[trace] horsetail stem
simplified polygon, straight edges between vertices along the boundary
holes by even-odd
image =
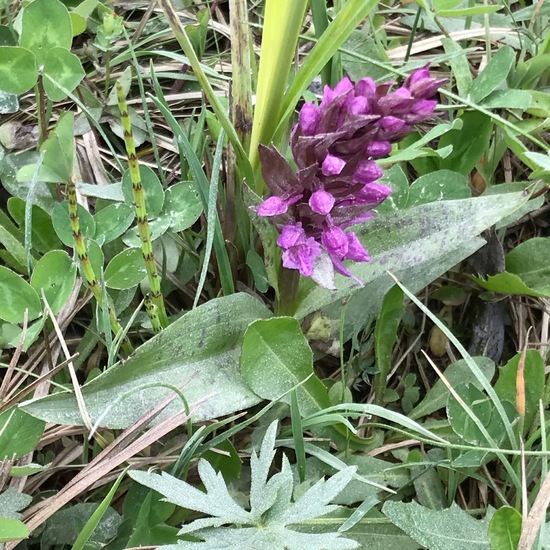
[[[99,306],[103,308],[103,294],[99,282],[96,277],[88,255],[86,245],[80,227],[75,183],[71,181],[68,183],[67,194],[70,221],[76,252],[81,264],[82,272]],[[117,318],[113,308],[109,303],[108,310],[111,329],[115,336],[122,332],[122,328]],[[133,352],[133,348],[127,338],[124,338],[121,345],[125,352],[129,355]]]
[[[128,158],[129,169],[133,193],[133,198],[136,214],[138,229],[142,247],[142,251],[151,290],[150,302],[156,307],[159,322],[162,329],[168,325],[168,320],[163,297],[160,286],[160,280],[153,252],[151,233],[148,221],[145,202],[145,197],[135,147],[132,129],[127,106],[123,89],[121,83],[117,82],[116,87],[117,91],[118,103],[124,135],[125,146]],[[150,316],[152,324],[154,320]]]
[[[148,293],[145,297],[145,305],[146,311],[150,319],[152,327],[155,332],[159,332],[163,329],[159,319],[158,312],[158,308],[153,302],[150,294]]]

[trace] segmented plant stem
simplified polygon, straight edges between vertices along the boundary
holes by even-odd
[[[67,189],[67,194],[70,222],[75,245],[75,249],[81,264],[82,272],[100,308],[103,307],[103,295],[101,287],[97,279],[89,258],[85,242],[81,231],[79,218],[75,183],[69,182]],[[111,329],[115,336],[121,332],[122,328],[117,318],[113,308],[109,303],[108,310]],[[134,351],[128,339],[126,337],[121,344],[125,352],[129,355]]]
[[[145,197],[135,147],[132,129],[127,106],[123,89],[121,83],[116,83],[118,102],[124,134],[124,139],[128,158],[130,177],[132,182],[133,198],[136,213],[138,229],[142,247],[142,251],[151,290],[151,303],[156,306],[161,327],[167,327],[168,321],[164,301],[160,286],[160,280],[153,252],[151,233],[148,221],[145,202]]]
[[[163,329],[159,319],[157,306],[154,304],[149,293],[145,296],[145,305],[146,311],[150,319],[152,327],[155,332],[159,332]]]

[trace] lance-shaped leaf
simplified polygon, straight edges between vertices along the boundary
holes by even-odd
[[[255,405],[260,400],[244,383],[239,372],[239,360],[242,337],[248,325],[258,319],[268,318],[271,314],[262,303],[246,294],[237,294],[213,300],[191,311],[173,323],[168,328],[142,345],[130,359],[113,367],[84,386],[82,390],[84,401],[93,421],[101,419],[101,424],[114,428],[125,428],[167,396],[170,391],[167,384],[181,388],[189,404],[207,398],[193,413],[193,420],[213,418]],[[75,398],[71,393],[61,393],[26,403],[23,408],[32,415],[50,422],[68,425],[78,425],[82,422]],[[175,400],[167,410],[172,412],[182,408],[181,401]]]

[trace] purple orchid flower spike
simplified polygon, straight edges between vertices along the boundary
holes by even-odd
[[[298,121],[291,134],[291,151],[298,170],[294,170],[286,159],[274,148],[261,145],[259,151],[263,177],[272,194],[257,209],[258,215],[271,218],[280,235],[276,244],[282,249],[283,267],[292,269],[328,288],[334,288],[334,271],[363,283],[344,265],[344,261],[361,262],[371,261],[368,252],[353,231],[345,231],[352,226],[366,221],[375,216],[374,209],[390,195],[392,189],[377,182],[383,173],[375,160],[386,156],[392,151],[392,145],[414,130],[412,126],[432,117],[437,104],[434,95],[445,79],[433,79],[427,65],[411,73],[401,86],[394,89],[392,82],[377,84],[367,76],[354,85],[347,76],[332,89],[326,85],[320,105],[306,102],[300,111]]]

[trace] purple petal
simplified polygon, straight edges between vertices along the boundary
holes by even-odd
[[[369,101],[366,97],[360,96],[355,96],[349,103],[348,108],[348,112],[353,115],[367,115],[371,113],[371,109],[370,106]]]
[[[376,162],[372,160],[368,160],[359,162],[355,171],[353,175],[354,182],[366,184],[374,181],[380,178],[383,174],[382,169],[378,166]]]
[[[384,130],[391,133],[398,132],[404,128],[407,124],[401,119],[396,117],[390,116],[386,116],[381,118],[378,122],[379,126]]]
[[[279,215],[287,212],[289,206],[286,201],[281,198],[276,196],[272,196],[267,199],[259,206],[257,210],[257,214],[261,216],[267,216],[267,217]]]
[[[358,81],[355,88],[356,95],[362,96],[368,99],[373,98],[376,93],[376,85],[373,79],[369,77],[367,77]]]
[[[333,226],[325,230],[324,230],[321,237],[321,241],[328,251],[329,255],[338,257],[339,258],[344,258],[348,251],[348,240],[346,235],[340,227]]]
[[[313,271],[313,263],[315,259],[321,252],[321,246],[311,237],[306,239],[300,223],[295,226],[285,226],[283,230],[288,227],[296,228],[299,225],[298,231],[294,231],[291,240],[295,239],[296,243],[283,250],[282,258],[284,267],[291,269],[298,269],[303,276],[310,277]],[[280,241],[283,235],[282,233],[277,242],[281,246]]]
[[[316,133],[321,114],[319,108],[312,103],[305,103],[300,111],[299,116],[299,125],[301,130],[304,135],[308,136],[313,135]]]
[[[431,115],[435,109],[437,105],[437,100],[429,100],[423,99],[417,101],[412,105],[411,112],[414,114],[422,116],[427,117]]]
[[[296,224],[289,224],[283,227],[280,235],[277,240],[277,245],[284,249],[288,249],[294,246],[306,243],[306,235],[301,223]]]
[[[345,258],[359,262],[366,262],[370,261],[370,256],[369,258],[368,252],[363,246],[354,232],[347,232],[348,244],[348,251]]]
[[[380,184],[373,182],[367,184],[356,194],[356,198],[357,202],[365,203],[370,204],[380,204],[384,200],[391,194],[392,190],[388,186]]]
[[[420,99],[428,99],[434,95],[439,87],[447,80],[445,79],[436,79],[432,78],[428,69],[429,64],[424,67],[413,72],[404,82],[404,87],[407,87],[415,98]]]
[[[376,158],[380,158],[386,156],[390,153],[392,149],[392,144],[388,141],[372,141],[367,145],[366,149],[366,153],[370,156]]]
[[[400,111],[410,106],[414,99],[410,91],[406,87],[401,87],[392,93],[379,99],[378,104],[379,108],[383,110],[383,112]]]
[[[327,154],[322,164],[322,171],[323,175],[327,176],[336,175],[340,174],[346,164],[344,160],[333,155]]]
[[[332,209],[335,203],[335,199],[333,195],[324,190],[321,189],[314,192],[311,196],[309,200],[309,205],[312,210],[317,213],[323,215],[327,215]]]
[[[333,91],[335,96],[338,96],[343,94],[354,88],[353,84],[349,78],[345,77],[335,86]]]

